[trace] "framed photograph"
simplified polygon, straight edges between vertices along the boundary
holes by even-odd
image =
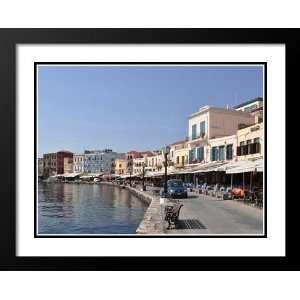
[[[289,35],[291,30],[235,29],[8,29],[0,31],[1,57],[1,83],[3,147],[3,187],[1,268],[11,270],[245,270],[298,269],[300,260],[288,250],[292,247],[291,237],[287,235],[287,221],[292,220],[286,199],[286,121],[286,96],[294,92],[292,74],[299,64],[294,59],[299,47],[297,39]]]

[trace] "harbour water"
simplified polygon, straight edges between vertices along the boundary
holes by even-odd
[[[127,190],[107,185],[95,184],[76,184],[54,183],[44,183],[42,182],[38,184],[38,234],[131,234],[135,233],[138,226],[144,215],[147,205]]]

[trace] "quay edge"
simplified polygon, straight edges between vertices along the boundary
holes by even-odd
[[[136,189],[129,186],[121,186],[117,184],[106,182],[102,182],[100,183],[126,189],[128,190],[142,201],[149,205],[145,213],[143,218],[138,227],[136,231],[137,234],[164,234],[164,228],[162,219],[161,208],[159,197],[150,195],[142,191]]]

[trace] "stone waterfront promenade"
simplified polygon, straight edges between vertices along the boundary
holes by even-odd
[[[141,186],[135,188],[127,186],[123,187],[119,185],[110,183],[102,183],[113,185],[121,188],[125,188],[129,190],[139,198],[149,204],[143,219],[139,225],[136,232],[138,234],[148,234],[153,235],[166,234],[170,235],[179,234],[195,234],[208,235],[215,234],[220,235],[263,234],[263,210],[243,204],[234,200],[222,200],[214,197],[203,195],[193,192],[188,192],[188,198],[180,200],[183,206],[180,215],[180,220],[186,221],[191,220],[198,220],[204,227],[195,229],[187,228],[179,228],[167,230],[162,215],[162,207],[160,204],[160,198],[158,193],[154,193],[155,188],[147,187],[147,191],[141,191]]]

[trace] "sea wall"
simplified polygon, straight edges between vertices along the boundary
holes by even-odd
[[[115,186],[120,188],[124,188],[128,190],[137,197],[149,205],[142,220],[139,225],[136,231],[137,234],[162,234],[164,229],[163,228],[163,222],[161,210],[160,200],[158,196],[155,196],[148,193],[129,186],[121,186],[121,185],[108,182],[100,182],[103,184]]]

